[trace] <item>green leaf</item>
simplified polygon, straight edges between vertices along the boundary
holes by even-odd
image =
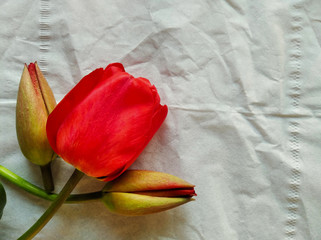
[[[1,219],[3,212],[3,210],[6,204],[6,193],[2,184],[1,183],[0,181],[0,219]]]

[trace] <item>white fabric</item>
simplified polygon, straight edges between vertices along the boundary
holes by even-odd
[[[15,130],[15,101],[23,64],[37,60],[56,96],[58,101],[84,76],[96,68],[104,67],[113,62],[122,62],[130,74],[147,78],[158,88],[163,103],[169,106],[169,114],[164,124],[131,168],[155,170],[174,174],[196,185],[197,196],[195,201],[169,211],[141,217],[124,217],[109,213],[100,201],[84,204],[64,205],[35,239],[107,239],[111,240],[128,239],[152,239],[207,240],[214,239],[243,240],[254,239],[265,240],[278,239],[313,240],[321,239],[321,78],[321,6],[319,0],[264,0],[260,1],[236,0],[201,1],[197,0],[175,1],[125,1],[75,1],[50,0],[30,1],[15,1],[3,0],[0,4],[0,68],[1,78],[0,107],[1,131],[0,140],[1,154],[0,163],[35,184],[41,186],[39,169],[25,160],[18,147]],[[8,202],[0,223],[0,238],[8,240],[17,238],[35,222],[50,203],[26,193],[1,178],[8,195]],[[72,167],[58,159],[53,165],[57,192],[72,173]],[[89,177],[85,177],[74,192],[85,192],[99,190],[104,184]]]

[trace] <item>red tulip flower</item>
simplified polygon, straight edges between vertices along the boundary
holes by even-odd
[[[136,159],[162,124],[167,114],[167,106],[160,105],[160,98],[155,87],[146,78],[135,78],[126,72],[120,63],[109,64],[105,69],[99,68],[83,78],[62,100],[48,117],[47,126],[47,134],[50,144],[56,153],[79,170],[90,176],[106,181],[113,180],[126,170]]]

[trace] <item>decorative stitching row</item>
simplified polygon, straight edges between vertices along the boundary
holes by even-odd
[[[291,174],[289,182],[289,189],[287,197],[287,208],[288,212],[285,229],[286,239],[291,240],[295,239],[297,233],[296,230],[298,218],[299,201],[300,199],[301,166],[300,151],[300,123],[295,119],[290,121],[288,129],[289,133],[289,145],[291,161]],[[299,109],[300,98],[301,94],[301,75],[302,47],[302,35],[301,37],[303,17],[300,15],[303,8],[303,1],[297,1],[293,4],[292,11],[293,15],[292,16],[291,23],[292,31],[290,40],[291,48],[289,52],[289,64],[290,68],[289,77],[289,95],[291,99],[291,110],[295,111]]]
[[[40,29],[39,33],[40,41],[40,58],[39,63],[41,67],[43,73],[46,74],[47,70],[48,63],[47,60],[47,55],[49,51],[50,45],[50,1],[48,0],[41,0],[40,3],[40,21],[39,19],[40,25]]]

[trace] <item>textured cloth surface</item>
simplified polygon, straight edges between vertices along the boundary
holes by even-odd
[[[15,131],[15,107],[18,86],[24,63],[38,62],[58,101],[85,75],[97,68],[104,67],[113,62],[122,62],[127,72],[137,77],[141,76],[147,78],[157,87],[163,103],[169,106],[168,116],[158,132],[131,168],[162,171],[173,174],[195,184],[198,195],[195,201],[169,211],[141,217],[128,217],[113,215],[98,201],[87,204],[64,205],[35,239],[107,239],[112,240],[127,239],[242,240],[254,239],[265,240],[275,239],[316,240],[321,239],[321,147],[321,50],[321,1],[278,0],[158,1],[97,1],[64,1],[60,0],[16,1],[3,0],[0,4],[0,81],[1,85],[0,100],[0,164],[27,179],[38,186],[42,186],[39,169],[27,161],[20,152]],[[9,199],[0,223],[0,239],[16,239],[35,222],[50,203],[26,193],[1,178]],[[60,190],[72,171],[72,167],[59,159],[53,163],[53,171],[56,181],[56,191]],[[89,177],[84,177],[74,192],[88,192],[102,189],[103,183]]]

